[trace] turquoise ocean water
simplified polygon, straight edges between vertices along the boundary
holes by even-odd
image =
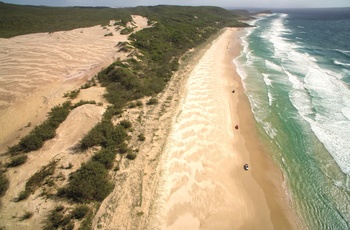
[[[244,84],[261,136],[273,158],[280,167],[284,174],[286,187],[293,207],[304,222],[307,229],[350,229],[350,46],[350,8],[345,9],[299,10],[284,11],[259,18],[251,23],[257,27],[246,29],[246,34],[242,38],[243,49],[240,56],[234,60]]]

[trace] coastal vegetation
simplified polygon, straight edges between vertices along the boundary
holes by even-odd
[[[244,18],[230,11],[216,7],[197,7],[163,6],[128,8],[121,9],[82,7],[70,7],[66,8],[23,6],[0,3],[0,37],[7,37],[36,32],[51,32],[95,25],[108,25],[110,20],[116,20],[118,26],[124,27],[120,33],[130,34],[128,43],[118,44],[121,52],[131,52],[127,60],[118,60],[97,74],[95,78],[85,84],[79,89],[68,92],[64,96],[69,100],[61,105],[55,107],[49,112],[47,120],[32,130],[28,135],[20,139],[19,143],[9,148],[11,160],[6,167],[16,167],[24,164],[27,159],[25,154],[38,149],[42,147],[45,141],[55,137],[57,128],[67,117],[73,109],[84,104],[97,104],[93,101],[81,101],[73,105],[70,100],[77,97],[81,89],[85,89],[99,84],[106,88],[107,93],[104,95],[109,105],[100,122],[94,127],[80,140],[78,151],[83,152],[93,147],[97,149],[91,158],[82,164],[80,168],[70,173],[67,183],[63,186],[57,188],[57,193],[53,197],[68,202],[75,207],[71,213],[64,206],[58,206],[49,213],[44,224],[44,229],[74,229],[72,218],[82,220],[80,228],[90,228],[92,216],[99,203],[103,201],[113,189],[114,185],[110,179],[110,170],[119,171],[119,163],[115,160],[118,153],[124,159],[133,160],[141,153],[128,147],[128,142],[133,124],[129,120],[123,119],[117,124],[112,123],[116,115],[121,116],[123,109],[128,108],[142,107],[143,103],[140,99],[146,97],[151,98],[146,102],[146,106],[153,106],[159,103],[156,96],[163,90],[175,71],[177,71],[186,52],[204,42],[221,29],[228,26],[248,26],[238,20]],[[33,175],[26,183],[25,188],[18,196],[16,202],[26,199],[54,173],[57,162],[53,161]],[[133,14],[145,16],[152,27],[135,32],[126,26]],[[5,193],[9,182],[2,171],[0,177],[0,196]],[[142,142],[146,140],[145,133],[135,133],[136,140]]]
[[[27,6],[8,4],[0,2],[0,37],[7,38],[19,35],[33,33],[44,32],[48,32],[52,33],[57,31],[68,30],[99,25],[107,25],[110,20],[114,19],[118,20],[120,25],[126,25],[127,22],[131,20],[130,14],[126,9],[121,9],[102,7],[57,7],[35,6]]]

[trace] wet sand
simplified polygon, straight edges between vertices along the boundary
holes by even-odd
[[[296,228],[294,214],[289,207],[286,194],[283,188],[283,178],[281,172],[264,151],[263,147],[258,137],[253,116],[246,96],[239,77],[232,62],[233,58],[239,54],[241,48],[239,38],[235,29],[227,29],[209,48],[189,75],[177,114],[174,118],[172,127],[159,168],[161,177],[158,183],[158,189],[149,223],[147,229],[291,229]],[[249,164],[250,168],[247,172],[242,168],[245,163]]]

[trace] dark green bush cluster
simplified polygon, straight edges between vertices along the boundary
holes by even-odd
[[[69,230],[73,230],[74,228],[74,223],[72,220],[73,215],[71,214],[66,214],[65,216],[66,208],[65,210],[64,206],[57,206],[57,207],[49,212],[44,223],[43,229],[46,230],[53,230],[60,229]]]
[[[64,188],[60,189],[58,193],[59,196],[63,196],[76,202],[88,202],[95,201],[100,202],[111,192],[113,188],[113,184],[108,180],[108,171],[105,166],[105,165],[93,159],[82,165],[80,169],[70,175],[68,185]]]
[[[104,147],[98,152],[78,170],[70,175],[68,184],[66,187],[59,190],[58,195],[66,197],[76,202],[102,201],[113,189],[113,184],[108,179],[108,171],[113,168],[116,153],[116,149],[119,149],[119,153],[123,153],[129,151],[125,143],[125,140],[127,136],[125,127],[131,127],[131,123],[125,120],[120,123],[123,123],[114,127],[110,120],[103,120],[95,126],[81,141],[81,147],[86,148],[97,145]]]
[[[9,181],[6,176],[4,171],[0,169],[0,197],[4,196],[9,186]]]
[[[28,6],[8,4],[0,2],[0,37],[6,38],[23,34],[43,32],[51,32],[81,28],[99,25],[107,25],[110,20],[119,20],[118,24],[125,26],[131,19],[130,13],[129,9],[123,8],[89,7],[62,7]]]
[[[13,156],[22,152],[28,152],[36,150],[42,147],[45,141],[53,138],[56,134],[56,130],[61,123],[66,119],[70,111],[70,102],[67,102],[59,106],[54,106],[48,114],[48,119],[38,126],[37,126],[26,136],[22,138],[18,144],[9,148],[9,151]]]
[[[64,94],[64,97],[72,99],[74,99],[79,95],[80,91],[80,89],[75,89],[77,90],[73,90],[68,92]]]
[[[125,35],[132,33],[134,30],[132,27],[126,27],[120,31],[120,34]]]
[[[30,219],[33,215],[33,213],[28,211],[26,211],[19,219],[21,220],[19,221],[25,221],[23,220]]]
[[[11,161],[5,165],[7,166],[5,167],[15,167],[19,166],[23,164],[27,161],[28,157],[27,155],[19,155],[21,156],[16,156],[12,157]]]
[[[204,42],[209,37],[217,32],[222,28],[228,25],[242,25],[237,22],[238,16],[231,12],[221,8],[215,7],[192,7],[170,6],[157,6],[153,7],[138,7],[129,9],[132,14],[137,14],[147,17],[151,23],[155,22],[153,27],[141,30],[130,35],[129,39],[132,46],[128,46],[128,50],[134,47],[143,54],[136,57],[141,61],[133,59],[116,62],[98,74],[98,79],[107,89],[106,99],[117,108],[121,108],[125,106],[127,102],[138,99],[144,96],[154,95],[162,91],[172,75],[179,67],[179,60],[186,51]],[[127,43],[119,43],[118,46],[124,47],[128,45]]]
[[[79,205],[72,211],[71,216],[75,219],[79,219],[79,220],[85,217],[86,215],[90,210],[90,208],[86,205]]]
[[[136,157],[137,156],[136,152],[132,151],[134,150],[128,149],[127,153],[126,158],[130,160],[134,160]]]
[[[81,100],[79,102],[71,106],[72,111],[73,109],[86,104],[96,104],[96,101],[90,100],[91,101]]]
[[[23,190],[16,199],[17,202],[28,198],[30,194],[30,193],[34,192],[37,188],[41,186],[46,178],[49,176],[54,174],[55,168],[57,164],[58,163],[54,161],[49,164],[43,167],[37,172],[32,176],[29,179],[26,183],[24,192]]]
[[[148,100],[146,104],[149,105],[153,105],[158,104],[158,100],[156,98],[152,98]]]
[[[80,143],[82,149],[86,149],[93,146],[99,145],[106,148],[115,148],[124,141],[127,135],[125,130],[123,126],[118,125],[115,128],[110,120],[103,120],[100,122],[84,136]]]
[[[60,205],[61,206],[58,206],[54,209],[50,211],[45,220],[43,229],[46,230],[53,230],[58,229],[69,230],[73,230],[74,228],[74,219],[80,220],[84,218],[87,214],[91,212],[90,208],[86,205],[79,205],[74,208],[69,214],[69,211],[64,206]]]
[[[142,133],[138,135],[138,140],[141,141],[145,141],[145,137],[143,133]]]
[[[123,120],[118,124],[124,127],[126,129],[131,128],[132,127],[132,123],[128,120]]]

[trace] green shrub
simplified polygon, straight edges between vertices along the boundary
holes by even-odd
[[[126,120],[122,120],[119,125],[123,126],[126,130],[127,129],[132,127],[132,123],[130,121]]]
[[[142,133],[138,135],[138,140],[141,141],[145,141],[146,138],[145,137],[143,133]]]
[[[128,148],[127,144],[125,142],[121,143],[118,147],[119,153],[121,153],[122,154],[127,152]]]
[[[103,120],[103,121],[99,123],[84,136],[80,143],[82,149],[86,149],[93,146],[99,145],[103,147],[115,147],[121,143],[123,142],[127,135],[124,128],[121,126],[114,127],[111,121],[107,120]]]
[[[95,161],[89,161],[83,165],[80,169],[70,175],[68,185],[62,191],[61,189],[59,195],[64,196],[76,202],[85,202],[96,201],[100,202],[113,190],[113,186],[108,180],[108,172],[103,164]]]
[[[15,198],[15,202],[18,202],[24,200],[28,198],[30,194],[30,191],[29,190],[25,190],[19,193],[21,194],[17,195],[19,196]]]
[[[71,109],[73,109],[86,104],[96,104],[96,102],[92,100],[89,101],[81,100],[79,102],[71,106]]]
[[[130,27],[127,27],[123,29],[120,31],[120,34],[124,35],[132,33],[134,29]]]
[[[6,163],[6,167],[15,167],[19,166],[23,164],[27,161],[28,157],[27,155],[19,155],[21,156],[16,156],[12,158],[10,162],[7,165]]]
[[[105,166],[106,169],[111,169],[113,166],[113,164],[115,157],[116,154],[114,150],[106,149],[101,149],[100,151],[93,156],[92,160],[97,162],[100,163]]]
[[[142,101],[137,100],[139,101],[136,102],[136,105],[140,107],[140,106],[144,106],[143,105]]]
[[[64,97],[69,97],[67,98],[73,99],[77,98],[78,94],[79,96],[80,90],[81,89],[76,89],[78,90],[74,90],[64,94]]]
[[[23,137],[17,145],[10,147],[8,151],[13,155],[16,155],[22,152],[28,152],[36,150],[42,147],[45,141],[53,138],[56,134],[56,130],[61,123],[66,119],[70,111],[70,102],[66,102],[61,105],[53,107],[48,114],[48,119],[38,126],[35,127],[27,136]]]
[[[58,229],[61,227],[63,227],[68,224],[69,221],[68,218],[65,218],[63,213],[64,207],[62,206],[61,205],[58,209],[56,206],[56,208],[50,211],[45,220],[43,228],[45,230],[51,230]],[[62,209],[60,208],[63,207]]]
[[[146,104],[149,105],[153,105],[158,104],[158,100],[156,98],[152,98],[148,100]]]
[[[5,173],[4,172],[0,170],[0,197],[4,196],[9,186],[9,181],[5,175]]]
[[[21,222],[22,221],[28,219],[30,219],[33,215],[33,213],[28,211],[27,211],[19,218]]]
[[[129,108],[135,108],[137,106],[136,103],[132,102],[129,104]]]
[[[41,168],[40,170],[30,177],[26,183],[25,188],[25,190],[21,192],[15,201],[18,202],[22,200],[26,199],[29,197],[30,193],[34,192],[38,187],[40,187],[47,177],[54,174],[55,169],[57,162],[54,161]]]
[[[130,150],[127,152],[126,158],[130,160],[134,160],[135,159],[137,155],[134,151]]]
[[[90,210],[88,206],[86,205],[79,205],[72,211],[71,216],[75,219],[81,219],[85,217],[85,216],[89,211]]]

